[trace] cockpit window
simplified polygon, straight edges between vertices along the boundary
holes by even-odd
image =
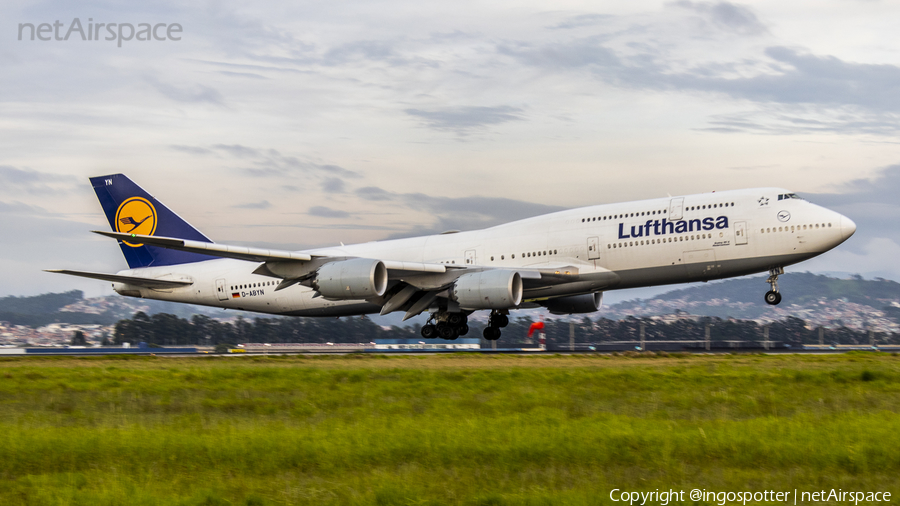
[[[804,200],[799,196],[794,193],[789,193],[787,194],[779,194],[778,196],[778,200],[784,200],[793,199]]]

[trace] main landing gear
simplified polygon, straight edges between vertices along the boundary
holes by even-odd
[[[495,310],[491,314],[489,318],[489,325],[483,330],[483,337],[487,340],[496,340],[500,338],[501,334],[500,329],[506,327],[509,322],[508,316]]]
[[[777,279],[779,275],[784,274],[784,271],[782,267],[775,267],[769,271],[770,277],[765,281],[770,284],[771,288],[772,289],[765,294],[765,301],[771,305],[776,305],[780,303],[782,299],[778,286]]]
[[[469,330],[467,323],[467,315],[463,313],[452,313],[445,311],[441,311],[431,315],[427,323],[422,327],[421,332],[422,337],[428,339],[435,338],[439,338],[447,340],[454,340],[467,334]]]

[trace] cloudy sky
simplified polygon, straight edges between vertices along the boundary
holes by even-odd
[[[794,268],[816,272],[856,272],[900,280],[900,44],[894,23],[900,18],[900,3],[879,1],[756,1],[752,2],[297,2],[295,6],[243,2],[4,2],[0,6],[0,295],[27,295],[80,287],[91,296],[111,293],[108,284],[42,273],[43,267],[115,271],[126,266],[114,242],[87,232],[108,227],[86,178],[123,171],[217,242],[299,248],[471,229],[569,207],[756,186],[783,186],[856,219],[860,231],[839,249]],[[105,27],[97,28],[100,40],[83,40],[77,29],[66,40],[31,40],[31,31],[22,25],[60,22],[59,37],[64,38],[76,17],[86,33],[89,23],[117,23],[114,41]],[[165,40],[128,40],[129,30],[121,24],[167,24],[155,33]],[[182,29],[166,39],[165,30],[175,23]]]

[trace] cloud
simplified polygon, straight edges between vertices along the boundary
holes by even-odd
[[[308,214],[314,216],[329,218],[346,218],[350,217],[350,213],[342,210],[337,210],[322,206],[314,206],[309,209]]]
[[[558,211],[564,210],[564,207],[548,205],[532,202],[496,197],[483,197],[477,196],[456,198],[444,197],[435,197],[419,193],[402,195],[403,201],[411,207],[428,210],[434,214],[452,217],[461,224],[474,221],[481,222],[477,227],[490,226]]]
[[[749,8],[727,2],[703,2],[677,1],[671,5],[691,10],[703,15],[715,25],[723,29],[730,30],[745,34],[757,34],[767,32],[767,28]]]
[[[324,192],[329,193],[341,193],[345,192],[345,185],[344,181],[338,178],[327,178],[321,183],[321,187]]]
[[[793,48],[778,46],[768,47],[759,56],[726,63],[712,62],[698,63],[686,68],[678,68],[654,49],[644,49],[637,54],[629,54],[607,47],[605,39],[598,37],[585,37],[544,44],[522,43],[505,43],[497,46],[496,51],[531,66],[554,71],[587,71],[597,79],[611,85],[629,89],[713,93],[765,105],[812,106],[831,108],[853,107],[871,114],[900,113],[900,66],[848,62],[833,56],[819,56]],[[883,133],[882,127],[871,129]]]
[[[48,216],[51,214],[43,208],[29,205],[18,201],[10,202],[6,202],[0,201],[0,214],[9,215],[19,215],[42,216]]]
[[[829,109],[825,109],[808,106],[762,106],[759,110],[710,115],[707,126],[695,130],[724,133],[745,133],[769,135],[851,134],[894,135],[900,132],[900,114],[866,110],[858,107],[848,106]]]
[[[0,165],[0,191],[11,193],[19,193],[23,192],[36,195],[54,195],[70,191],[80,183],[79,179],[73,176],[36,171],[31,169],[21,169],[10,166]]]
[[[809,198],[828,206],[843,206],[855,204],[879,204],[895,206],[900,205],[897,197],[900,193],[900,164],[895,164],[882,168],[873,178],[858,178],[836,186],[836,193],[820,194],[812,194]]]
[[[537,67],[556,70],[571,70],[587,68],[594,70],[595,74],[608,81],[617,82],[621,79],[617,74],[624,74],[628,69],[623,61],[616,52],[609,48],[602,46],[605,40],[598,37],[577,38],[567,42],[555,42],[542,45],[521,42],[500,44],[496,49],[499,54],[513,57],[526,64]]]
[[[265,80],[270,78],[268,78],[259,74],[243,72],[239,72],[227,71],[222,70],[217,73],[231,77],[242,77],[256,79],[261,79]]]
[[[268,209],[273,206],[266,200],[261,200],[263,201],[252,203],[248,203],[237,205],[232,206],[233,208],[246,209]]]
[[[298,172],[310,173],[326,177],[358,178],[363,177],[358,173],[333,164],[325,164],[303,159],[298,157],[285,155],[274,149],[257,149],[239,145],[217,145],[213,147],[238,158],[252,160],[253,167],[243,169],[246,174],[257,177],[278,177],[289,176]]]
[[[669,86],[706,91],[714,91],[754,101],[788,104],[815,104],[833,106],[852,105],[874,110],[900,111],[900,67],[892,65],[880,65],[849,63],[832,56],[817,56],[785,47],[769,47],[764,51],[767,57],[782,65],[772,68],[773,72],[746,77],[729,78],[724,76],[676,75],[666,80]]]
[[[205,148],[192,146],[178,145],[169,145],[170,149],[194,155],[204,155],[213,154],[212,150]]]
[[[338,178],[362,178],[361,174],[334,164],[322,163],[293,156],[285,155],[276,149],[266,148],[257,148],[239,144],[228,144],[220,143],[206,147],[198,146],[170,145],[171,149],[195,155],[224,155],[243,160],[247,160],[252,166],[241,169],[245,174],[256,177],[275,177],[290,176],[300,172],[326,177],[328,181]]]
[[[152,85],[158,92],[170,99],[178,102],[191,103],[210,103],[216,105],[224,105],[224,100],[221,94],[216,90],[208,86],[198,84],[181,87],[161,82],[154,77],[147,77],[146,81]]]
[[[381,40],[360,40],[343,44],[327,51],[320,60],[321,65],[334,66],[342,65],[357,61],[377,61],[386,62],[394,66],[404,65],[409,61],[402,57],[396,52],[393,42]]]
[[[395,199],[396,195],[380,188],[372,186],[359,188],[354,193],[365,200],[374,201],[386,201]]]
[[[882,168],[873,178],[859,178],[834,187],[835,193],[800,194],[811,202],[828,208],[847,216],[857,224],[857,231],[844,248],[862,255],[864,249],[869,247],[878,239],[888,239],[894,242],[900,235],[900,203],[896,197],[900,192],[900,163]],[[900,279],[900,271],[893,278]]]
[[[584,27],[593,27],[597,25],[613,19],[613,16],[604,14],[580,14],[582,15],[571,16],[564,21],[548,28],[551,29],[572,29]]]
[[[476,196],[455,198],[433,196],[420,193],[393,193],[377,187],[370,186],[355,190],[356,195],[365,200],[380,202],[392,201],[414,210],[430,213],[433,217],[433,222],[390,237],[395,238],[438,233],[448,230],[469,230],[483,228],[562,210],[566,208],[505,198]]]
[[[239,158],[255,158],[260,156],[260,151],[256,149],[236,144],[229,145],[223,144],[217,144],[211,147],[217,150],[223,151],[232,156]]]
[[[470,130],[503,123],[522,120],[522,109],[509,106],[487,107],[469,106],[467,107],[460,107],[431,110],[424,110],[411,108],[404,111],[409,115],[419,118],[427,127],[441,131],[453,131],[463,136]]]

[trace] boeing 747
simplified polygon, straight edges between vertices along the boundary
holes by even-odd
[[[557,212],[478,230],[298,251],[276,250],[228,245],[212,241],[124,175],[114,174],[90,179],[112,231],[95,232],[117,240],[130,268],[111,274],[70,270],[48,271],[109,281],[120,295],[290,316],[346,316],[403,311],[405,320],[426,311],[432,315],[421,331],[424,338],[454,339],[469,332],[467,317],[475,311],[490,310],[489,322],[482,335],[489,340],[498,339],[512,309],[544,307],[554,314],[592,313],[600,309],[603,291],[647,286],[713,280],[768,271],[766,302],[775,306],[782,300],[777,281],[784,268],[825,253],[848,239],[857,230],[854,222],[841,214],[810,203],[787,189],[757,188],[591,206]]]

